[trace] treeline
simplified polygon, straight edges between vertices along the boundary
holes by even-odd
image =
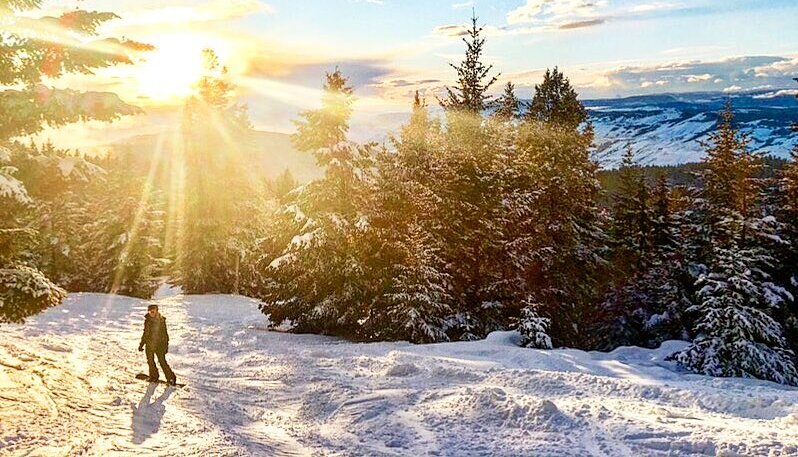
[[[482,61],[484,42],[475,18],[466,38],[466,58],[455,68],[458,82],[438,100],[446,112],[442,120],[430,115],[423,97],[416,95],[410,120],[384,144],[357,144],[346,139],[355,96],[344,74],[337,70],[327,75],[320,109],[305,111],[296,122],[295,146],[314,155],[325,176],[298,187],[288,175],[270,183],[251,173],[244,155],[251,129],[245,108],[233,102],[234,87],[211,51],[206,55],[208,70],[186,107],[179,144],[160,165],[138,171],[122,157],[93,160],[71,156],[49,147],[37,148],[2,139],[9,149],[0,184],[12,183],[17,193],[2,190],[3,234],[2,269],[18,275],[2,287],[3,320],[17,321],[59,301],[66,290],[101,290],[148,297],[161,275],[169,275],[188,293],[240,293],[261,299],[273,323],[286,324],[295,331],[335,335],[361,341],[406,340],[418,343],[482,339],[491,331],[518,328],[524,347],[610,349],[623,345],[656,346],[666,339],[685,339],[693,343],[671,357],[689,370],[717,376],[746,376],[798,384],[795,353],[798,336],[795,275],[798,258],[798,168],[794,159],[772,174],[764,173],[761,158],[747,149],[747,139],[735,129],[731,105],[721,114],[716,131],[705,146],[706,158],[686,182],[670,182],[665,175],[653,177],[636,164],[631,146],[608,191],[601,188],[602,175],[591,157],[593,133],[585,110],[568,80],[557,68],[546,73],[529,104],[520,102],[510,82],[496,99],[489,95],[497,77]]]
[[[640,170],[645,175],[645,179],[653,183],[661,177],[665,178],[669,186],[695,187],[700,185],[699,178],[708,165],[704,162],[691,162],[682,164],[668,165],[641,165]],[[620,167],[600,170],[598,175],[606,202],[609,202],[609,197],[618,191],[620,183]],[[761,156],[762,165],[757,171],[756,178],[771,179],[777,177],[778,173],[788,162],[787,160],[769,155]],[[634,149],[634,144],[629,144],[630,147]]]

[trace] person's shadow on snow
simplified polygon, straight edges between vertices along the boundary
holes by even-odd
[[[141,444],[158,431],[165,411],[165,407],[164,403],[174,391],[173,387],[169,386],[164,391],[155,401],[151,402],[151,399],[156,390],[157,384],[150,383],[144,395],[138,405],[132,409],[132,423],[133,437],[132,442],[135,444]]]

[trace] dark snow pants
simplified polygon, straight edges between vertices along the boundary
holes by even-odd
[[[149,371],[149,375],[151,379],[159,379],[159,373],[154,360],[157,354],[158,361],[166,379],[168,381],[174,378],[174,374],[165,359],[166,353],[160,351],[156,353],[148,347],[145,350]]]

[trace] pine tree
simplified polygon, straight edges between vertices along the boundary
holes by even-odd
[[[110,293],[149,299],[156,290],[164,273],[167,261],[164,257],[164,200],[162,192],[154,188],[153,183],[132,172],[131,157],[120,156],[104,162],[107,171],[104,179],[94,184],[87,205],[93,216],[87,226],[82,249],[91,254],[91,258],[87,259],[85,275],[89,281],[76,290]]]
[[[518,328],[521,338],[520,346],[525,347],[539,349],[553,349],[552,341],[548,333],[550,323],[550,319],[541,317],[537,309],[540,305],[527,300],[521,312]]]
[[[87,225],[93,218],[85,202],[91,183],[103,177],[105,171],[93,161],[69,151],[56,149],[52,144],[47,143],[39,147],[33,144],[27,147],[16,147],[11,159],[17,166],[19,178],[26,183],[28,192],[35,205],[26,213],[24,223],[37,231],[35,246],[31,248],[34,263],[44,275],[61,287],[70,290],[86,290],[85,285],[90,283],[90,279],[86,277],[84,268],[91,256],[82,247]]]
[[[652,216],[653,215],[651,234],[651,241],[653,249],[660,252],[668,249],[674,247],[673,214],[671,209],[672,203],[672,199],[667,178],[664,174],[658,177],[653,192]]]
[[[345,140],[349,127],[349,119],[352,113],[352,105],[354,101],[353,90],[340,70],[336,68],[334,72],[326,74],[326,81],[323,87],[322,102],[322,108],[315,110],[309,110],[300,114],[300,119],[294,122],[298,130],[292,137],[292,141],[299,151],[314,152],[322,148],[327,148]]]
[[[502,95],[494,102],[495,110],[492,115],[493,118],[503,122],[507,122],[519,119],[521,116],[521,102],[515,94],[515,87],[512,82],[508,82]]]
[[[262,308],[276,324],[289,318],[297,331],[339,335],[354,338],[364,338],[361,327],[376,293],[368,278],[370,271],[365,259],[370,245],[364,241],[370,231],[370,223],[362,210],[367,206],[365,200],[371,181],[376,145],[358,145],[344,141],[348,125],[349,110],[336,110],[336,116],[324,112],[331,107],[331,100],[343,101],[341,106],[350,107],[353,100],[344,76],[338,70],[328,75],[323,110],[303,113],[304,122],[299,122],[295,141],[306,148],[316,145],[320,146],[314,153],[318,165],[326,170],[324,177],[311,182],[292,194],[293,199],[279,209],[276,215],[278,221],[265,246],[271,248],[262,257],[262,273],[270,279],[253,293],[267,304]]]
[[[642,170],[635,160],[631,146],[628,146],[618,173],[619,177],[619,188],[613,197],[613,219],[611,234],[615,247],[615,265],[624,273],[634,270],[642,270],[651,250],[653,219],[650,204],[649,188]]]
[[[794,352],[798,351],[798,298],[798,146],[792,151],[791,158],[780,171],[777,177],[776,194],[775,198],[776,206],[775,214],[779,222],[778,236],[788,244],[776,250],[776,256],[778,268],[774,275],[779,283],[785,285],[794,298],[783,309],[779,321],[784,323],[786,336]]]
[[[697,282],[697,303],[688,310],[698,318],[693,332],[697,335],[691,346],[671,357],[688,369],[718,376],[749,376],[786,383],[798,383],[792,352],[787,348],[782,324],[772,317],[784,306],[789,295],[784,288],[774,283],[771,273],[774,269],[773,242],[778,239],[775,235],[776,219],[762,214],[762,182],[754,176],[760,161],[747,150],[747,138],[733,126],[733,111],[729,102],[721,115],[717,130],[706,145],[706,170],[703,174],[703,198],[697,201],[695,211],[702,213],[696,232],[705,233],[702,249],[697,252],[700,273]]]
[[[11,158],[11,152],[0,146],[0,221],[4,221],[0,227],[0,323],[22,322],[28,317],[36,314],[49,307],[57,305],[65,295],[65,291],[54,284],[37,269],[32,266],[30,248],[35,239],[35,231],[21,226],[19,219],[23,212],[28,209],[33,202],[23,184],[13,176],[17,172],[14,167],[7,165]]]
[[[252,129],[246,107],[234,102],[235,87],[229,79],[226,68],[220,64],[213,50],[205,50],[203,54],[206,64],[205,73],[196,87],[196,95],[187,100],[182,123],[182,134],[185,162],[185,211],[181,225],[183,232],[176,254],[177,258],[174,266],[175,280],[188,293],[233,293],[241,282],[242,260],[251,257],[244,247],[244,239],[256,239],[262,217],[265,184],[249,167]]]
[[[782,304],[785,298],[785,291],[769,282],[770,277],[763,271],[770,267],[768,257],[754,249],[742,248],[731,242],[728,247],[719,248],[710,269],[710,273],[700,277],[697,283],[699,288],[698,303],[690,311],[699,317],[696,327],[698,335],[689,348],[669,356],[683,366],[697,372],[713,376],[753,377],[788,384],[798,385],[798,370],[794,362],[794,355],[787,347],[782,328],[765,310]]]
[[[444,259],[440,256],[441,249],[429,233],[419,223],[411,223],[406,230],[406,236],[397,241],[396,248],[399,252],[399,257],[390,270],[391,279],[386,291],[377,299],[366,325],[374,327],[373,335],[379,339],[406,340],[416,343],[448,341],[445,318],[451,314],[449,286],[450,278],[444,269]]]
[[[587,112],[582,103],[578,101],[576,92],[565,75],[556,66],[553,70],[546,69],[543,83],[535,86],[535,93],[524,117],[528,121],[535,121],[542,122],[568,129],[576,129],[588,120]]]
[[[526,123],[521,126],[514,154],[527,165],[529,204],[533,210],[532,217],[538,224],[524,238],[529,239],[527,258],[531,259],[524,273],[525,282],[530,285],[529,293],[535,302],[540,304],[539,311],[543,317],[551,319],[550,335],[555,346],[592,347],[595,343],[588,332],[599,311],[600,289],[599,282],[606,266],[606,236],[601,226],[598,206],[599,184],[596,178],[597,166],[590,158],[590,137],[577,132],[541,125]]]
[[[491,103],[491,98],[487,93],[491,86],[497,81],[498,75],[492,77],[488,76],[492,69],[492,65],[487,66],[482,62],[485,40],[481,35],[483,28],[477,25],[478,18],[473,14],[471,27],[467,32],[467,37],[462,39],[466,45],[466,55],[464,60],[458,65],[449,64],[457,72],[458,81],[454,88],[447,88],[447,98],[439,101],[442,107],[448,111],[460,111],[480,115]]]
[[[136,109],[124,103],[114,94],[72,91],[68,89],[53,89],[43,84],[71,73],[90,73],[93,69],[131,63],[130,53],[152,49],[140,43],[104,37],[100,49],[86,48],[86,40],[96,36],[99,26],[117,16],[111,13],[92,12],[76,9],[55,18],[56,25],[66,32],[58,43],[46,38],[41,30],[52,30],[53,18],[47,17],[32,19],[30,12],[43,6],[40,0],[8,0],[0,2],[0,20],[5,25],[0,41],[0,96],[0,155],[4,163],[0,170],[0,253],[0,322],[21,322],[26,318],[60,302],[65,292],[43,275],[33,262],[33,245],[36,232],[22,226],[22,219],[32,203],[22,182],[13,177],[16,167],[8,163],[9,149],[19,147],[11,144],[10,139],[37,133],[47,126],[58,126],[81,120],[113,120],[122,115],[138,113]]]
[[[285,171],[273,180],[269,182],[269,186],[271,193],[276,199],[282,203],[287,201],[289,193],[295,189],[298,184],[290,170],[286,167]]]
[[[719,210],[737,211],[742,217],[750,217],[756,210],[756,201],[758,189],[761,184],[754,176],[756,171],[761,167],[761,159],[749,152],[747,147],[750,142],[749,138],[734,127],[734,113],[729,100],[721,113],[717,131],[711,134],[708,142],[703,144],[706,150],[706,161],[707,169],[703,176],[704,194],[713,207]],[[715,214],[714,216],[720,217],[723,215]]]
[[[254,293],[266,303],[262,309],[277,324],[289,318],[297,331],[336,335],[362,339],[361,322],[368,314],[368,304],[372,302],[375,292],[368,278],[369,268],[363,261],[370,245],[363,241],[369,230],[369,221],[361,212],[370,176],[369,169],[374,153],[372,145],[360,146],[340,141],[332,147],[317,151],[317,161],[326,164],[325,176],[304,186],[294,201],[282,207],[276,215],[280,220],[277,225],[292,234],[286,244],[281,242],[285,232],[273,232],[271,245],[276,250],[265,253],[263,274],[271,279],[264,287]]]

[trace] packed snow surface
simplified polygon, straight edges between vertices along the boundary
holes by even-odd
[[[717,379],[679,372],[663,358],[686,343],[669,342],[656,351],[625,347],[608,354],[573,350],[540,351],[516,347],[517,333],[499,331],[483,341],[415,346],[405,343],[355,344],[328,337],[270,332],[254,300],[232,296],[182,296],[178,290],[162,290],[155,300],[167,320],[171,342],[168,358],[185,388],[179,389],[134,380],[135,373],[147,371],[143,354],[137,351],[147,301],[97,294],[71,294],[63,304],[29,320],[25,325],[0,327],[0,455],[49,455],[380,456],[676,456],[798,456],[798,389],[753,380]]]

